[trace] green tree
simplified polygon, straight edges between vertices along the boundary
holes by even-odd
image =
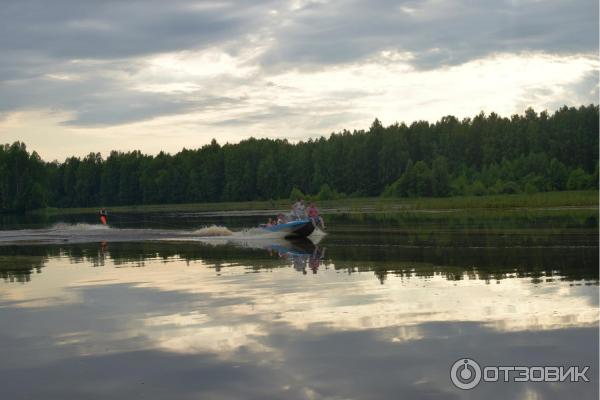
[[[432,195],[440,197],[449,195],[450,191],[450,181],[449,166],[447,160],[444,156],[437,156],[433,162],[432,167]]]
[[[567,183],[567,190],[580,190],[593,188],[594,184],[592,175],[587,174],[582,168],[577,168],[570,173]]]
[[[479,193],[509,193],[572,189],[598,188],[598,165],[599,109],[596,104],[578,107],[563,107],[553,113],[526,110],[524,114],[508,118],[492,113],[459,120],[452,116],[445,116],[439,122],[416,121],[410,124],[396,123],[386,127],[376,119],[368,130],[344,131],[325,137],[292,143],[285,140],[251,139],[221,146],[215,140],[199,149],[185,149],[175,154],[145,155],[138,151],[110,153],[105,160],[96,152],[82,158],[70,157],[62,162],[44,163],[35,153],[29,154],[24,144],[18,142],[0,147],[0,211],[24,210],[49,205],[58,207],[208,201],[250,200],[287,197],[294,187],[306,194],[318,194],[326,184],[333,193],[350,193],[354,196],[440,196]]]
[[[296,187],[294,186],[290,193],[289,198],[291,200],[295,201],[299,199],[303,199],[306,197],[302,191]]]

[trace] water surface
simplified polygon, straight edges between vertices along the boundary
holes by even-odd
[[[249,236],[199,239],[190,232],[214,223],[236,230],[256,225],[263,217],[173,215],[136,222],[132,215],[110,230],[89,225],[93,220],[26,221],[5,223],[0,238],[0,398],[91,399],[188,399],[346,399],[449,398],[598,399],[598,230],[588,217],[481,220],[372,215],[331,217],[326,237],[295,242]],[[452,363],[466,356],[488,365],[590,365],[589,383],[483,383],[471,391],[461,391],[451,384],[449,372]],[[49,235],[58,240],[38,240]]]

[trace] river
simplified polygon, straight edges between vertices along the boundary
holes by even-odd
[[[56,217],[51,220],[3,219],[0,241],[0,393],[2,399],[385,399],[515,399],[598,399],[598,241],[597,214],[585,217],[564,214],[478,219],[472,216],[448,217],[443,213],[418,216],[366,214],[330,216],[326,235],[299,241],[263,238],[243,228],[255,226],[265,218],[261,215],[234,215],[175,213],[155,215],[115,215],[113,228],[101,228],[92,217]],[[474,389],[462,390],[452,383],[451,368],[456,361],[469,358],[483,366],[587,366],[587,382],[494,382],[482,380]],[[234,233],[223,237],[202,237],[198,230],[215,225]]]

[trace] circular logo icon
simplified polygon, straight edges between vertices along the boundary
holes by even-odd
[[[474,360],[467,358],[463,358],[456,361],[453,365],[450,372],[451,379],[454,385],[460,389],[467,390],[474,388],[480,382],[482,374],[479,364]]]

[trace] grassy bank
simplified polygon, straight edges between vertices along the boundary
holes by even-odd
[[[441,198],[346,198],[316,202],[325,214],[329,212],[394,212],[443,211],[534,209],[567,208],[591,208],[598,207],[598,191],[570,191],[507,195],[475,196],[465,196]],[[131,206],[115,206],[109,208],[110,212],[146,213],[155,212],[208,212],[231,211],[272,210],[288,210],[292,202],[286,198],[281,200],[241,202],[174,204],[145,205]],[[98,207],[89,208],[48,208],[31,212],[36,214],[57,215],[97,213]]]

